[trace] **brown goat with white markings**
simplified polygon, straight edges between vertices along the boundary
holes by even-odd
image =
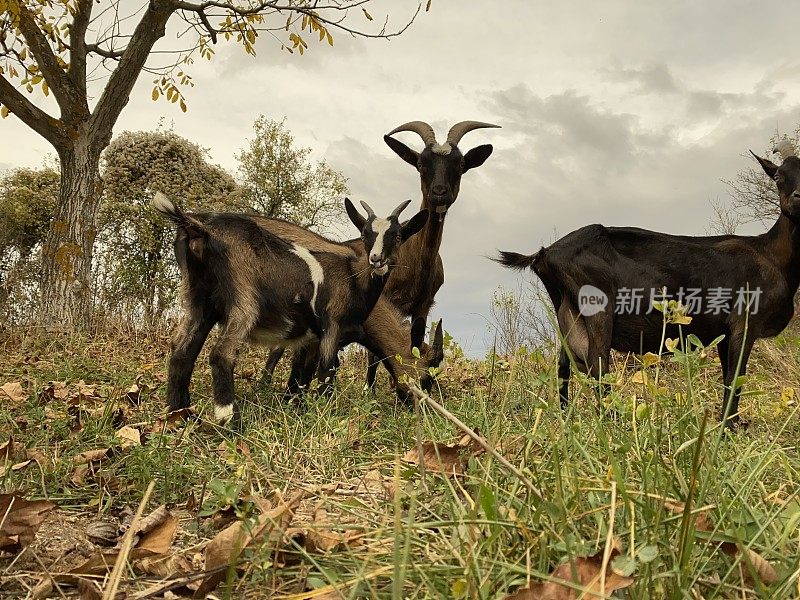
[[[249,215],[225,213],[187,214],[176,207],[161,193],[152,200],[154,207],[178,225],[175,249],[183,280],[183,292],[187,313],[173,339],[167,392],[169,407],[174,410],[189,404],[188,387],[195,361],[212,327],[219,322],[222,332],[210,355],[214,388],[215,418],[225,422],[237,413],[234,403],[233,368],[238,349],[247,341],[269,345],[300,348],[318,344],[320,379],[333,368],[339,347],[355,341],[374,347],[382,354],[395,348],[364,336],[363,325],[380,297],[390,269],[394,266],[399,247],[424,226],[429,214],[422,210],[406,223],[400,224],[398,215],[410,202],[403,203],[386,219],[377,218],[367,205],[368,218],[364,218],[347,199],[346,208],[351,220],[368,240],[369,258],[340,245],[328,250],[316,250],[279,237],[263,226],[265,219]]]

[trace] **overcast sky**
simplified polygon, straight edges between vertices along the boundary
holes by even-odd
[[[306,56],[288,55],[268,39],[259,40],[257,58],[246,56],[240,47],[218,44],[216,60],[191,67],[197,86],[187,92],[189,111],[184,115],[175,105],[151,101],[152,76],[143,75],[115,130],[151,130],[163,119],[178,133],[208,148],[214,162],[231,169],[257,115],[283,119],[300,143],[347,175],[353,196],[388,210],[407,198],[420,198],[417,172],[394,155],[382,141],[382,134],[409,120],[429,121],[442,138],[452,123],[469,118],[497,123],[502,129],[474,131],[461,140],[461,150],[492,142],[496,151],[482,167],[464,175],[459,198],[447,216],[442,251],[446,276],[433,313],[471,354],[482,354],[493,338],[488,326],[490,297],[499,284],[512,289],[531,276],[508,272],[485,258],[499,248],[529,253],[576,228],[591,223],[631,225],[683,234],[706,234],[713,200],[728,200],[723,182],[750,164],[745,155],[748,148],[763,152],[774,131],[791,132],[800,121],[800,58],[796,58],[797,12],[793,3],[727,1],[685,2],[574,2],[433,0],[431,11],[420,15],[407,33],[393,40],[353,40],[337,33],[334,48],[310,40]],[[52,150],[12,116],[0,123],[0,166],[38,166]],[[396,24],[417,4],[385,1]],[[404,133],[399,137],[419,150],[421,143],[416,134]]]

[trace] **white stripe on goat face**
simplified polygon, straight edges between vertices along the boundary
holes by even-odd
[[[309,250],[294,243],[292,252],[305,261],[309,268],[310,273],[313,286],[313,293],[311,301],[311,307],[314,314],[317,315],[316,306],[316,302],[319,286],[324,282],[324,273],[321,265]]]
[[[370,252],[370,262],[373,262],[373,257],[375,257],[377,262],[381,260],[386,244],[386,235],[391,226],[391,222],[388,219],[376,218],[371,223],[372,230],[375,234],[375,241]]]

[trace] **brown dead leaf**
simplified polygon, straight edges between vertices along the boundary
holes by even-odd
[[[179,576],[186,575],[194,571],[194,567],[191,561],[183,555],[178,554],[172,555],[162,555],[144,558],[137,562],[136,570],[143,573],[156,576],[162,578],[172,578]]]
[[[168,552],[172,544],[178,525],[178,519],[168,511],[163,504],[141,521],[134,535],[138,537],[138,541],[134,544],[136,548],[149,551],[154,554],[164,554]]]
[[[604,549],[600,549],[595,555],[588,557],[579,557],[557,567],[550,576],[550,581],[534,583],[507,596],[504,600],[575,600],[579,598],[587,598],[606,597],[615,591],[629,586],[634,582],[633,578],[620,575],[611,570],[611,562],[621,551],[621,543],[615,538],[606,569],[604,583],[602,579],[602,569]],[[569,586],[580,586],[580,591]],[[603,589],[606,596],[600,596]]]
[[[159,433],[169,431],[176,429],[185,422],[195,417],[196,413],[193,407],[188,407],[170,412],[165,417],[157,419],[148,429],[149,433]]]
[[[269,504],[265,501],[257,503],[261,511],[260,516],[252,523],[238,521],[220,532],[210,541],[205,550],[205,570],[207,574],[197,591],[195,597],[203,597],[215,588],[226,577],[225,570],[226,565],[234,565],[242,551],[251,543],[263,540],[274,541],[281,539],[286,531],[305,492],[301,490],[297,492],[286,502],[281,502],[274,508],[269,508]]]
[[[116,438],[120,445],[124,449],[141,445],[141,432],[137,429],[129,426],[125,426],[116,431]]]
[[[17,463],[12,464],[0,465],[0,477],[4,476],[6,473],[20,470],[24,468],[34,461],[30,459]]]
[[[16,552],[24,548],[32,542],[40,525],[44,520],[46,513],[55,508],[56,504],[46,501],[28,501],[14,494],[0,494],[0,549],[12,552]]]
[[[0,390],[15,404],[19,404],[23,402],[27,399],[27,395],[24,391],[20,382],[15,381],[13,382],[8,382],[0,386]]]
[[[66,381],[49,381],[43,388],[39,397],[40,402],[48,402],[52,400],[66,400],[69,394]]]
[[[308,550],[323,553],[327,553],[342,544],[347,544],[354,539],[358,537],[359,533],[351,530],[344,533],[337,531],[333,529],[333,524],[329,517],[326,509],[319,503],[314,511],[314,519],[312,524],[307,530],[303,532]]]
[[[103,596],[102,590],[98,586],[96,583],[88,579],[80,578],[77,582],[77,588],[80,600],[102,600]]]
[[[455,444],[448,445],[431,441],[423,441],[422,446],[423,457],[422,459],[425,469],[450,475],[461,475],[470,455],[476,456],[484,452],[483,448],[470,437],[465,435]],[[402,460],[413,464],[420,464],[418,448],[416,446],[407,451]]]
[[[744,567],[745,580],[750,583],[754,582],[757,579],[766,585],[770,585],[774,583],[778,580],[778,575],[775,569],[769,561],[753,550],[733,542],[723,542],[720,546],[720,550],[724,553],[736,559],[741,560]]]
[[[695,530],[705,532],[713,530],[713,525],[708,513],[711,508],[705,508],[703,511],[695,513],[695,518],[694,522]],[[677,515],[682,515],[685,510],[685,504],[680,502],[674,502],[667,500],[664,503],[664,507],[670,512]]]
[[[134,383],[133,385],[129,387],[125,394],[124,398],[131,404],[135,406],[139,405],[141,400],[142,390],[138,383]]]
[[[111,448],[105,448],[103,449],[98,449],[86,451],[73,457],[73,461],[75,465],[85,464],[102,460],[109,457],[111,453]]]
[[[753,550],[733,542],[722,542],[719,546],[720,550],[727,555],[742,561],[745,566],[745,578],[752,583],[757,577],[766,585],[770,585],[778,580],[777,572],[769,561]],[[707,512],[700,512],[695,518],[695,530],[708,533],[714,530],[713,522]],[[685,504],[665,501],[664,506],[673,513],[681,515],[684,511]],[[713,540],[708,540],[713,544]]]

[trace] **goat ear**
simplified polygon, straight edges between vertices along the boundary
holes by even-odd
[[[464,157],[464,165],[462,173],[466,172],[471,169],[481,166],[489,157],[493,151],[493,146],[490,144],[486,144],[475,147],[468,151]]]
[[[366,223],[366,219],[360,214],[353,204],[349,198],[345,198],[345,206],[347,214],[351,221],[356,227],[359,231],[363,230]]]
[[[443,335],[443,323],[441,318],[435,328],[433,335],[433,340],[431,345],[433,353],[433,365],[437,366],[444,360]]]
[[[384,135],[384,141],[398,156],[411,165],[416,169],[418,164],[419,154],[415,151],[403,143],[387,135]]]
[[[756,159],[759,162],[763,169],[770,178],[773,179],[779,168],[779,167],[766,158],[762,158],[757,155],[751,150],[750,152]]]
[[[429,214],[429,210],[422,210],[413,217],[401,225],[401,237],[402,241],[405,241],[418,232],[424,227],[428,220]]]
[[[424,318],[415,318],[412,323],[410,333],[411,343],[411,347],[422,349],[425,338],[426,322]]]

